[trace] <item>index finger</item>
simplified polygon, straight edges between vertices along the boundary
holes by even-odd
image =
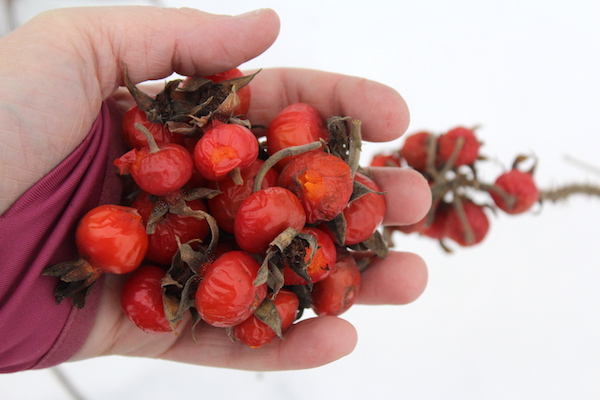
[[[409,112],[405,101],[397,91],[386,85],[363,78],[315,70],[295,68],[262,69],[251,82],[252,98],[248,117],[254,124],[267,125],[281,109],[290,104],[298,102],[304,102],[316,107],[324,119],[334,115],[347,116],[361,121],[363,139],[375,142],[384,142],[396,139],[406,131],[409,123]]]

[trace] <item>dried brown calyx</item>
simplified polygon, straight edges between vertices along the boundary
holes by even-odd
[[[213,118],[227,121],[234,117],[234,112],[239,103],[239,99],[236,93],[250,82],[259,71],[253,74],[216,83],[209,79],[202,77],[192,77],[185,80],[177,79],[167,82],[163,90],[153,97],[144,92],[134,85],[129,76],[127,65],[123,62],[125,84],[135,101],[139,109],[145,112],[149,122],[155,123],[166,124],[172,132],[177,132],[190,136],[198,134]]]

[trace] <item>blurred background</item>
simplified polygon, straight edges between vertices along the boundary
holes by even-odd
[[[59,378],[64,376],[84,399],[144,399],[168,396],[219,399],[247,398],[274,399],[514,399],[600,399],[600,305],[599,198],[574,196],[564,203],[549,203],[523,216],[492,216],[490,232],[484,242],[472,248],[459,248],[447,255],[435,241],[411,235],[394,236],[397,249],[419,253],[429,265],[429,286],[421,298],[408,306],[356,306],[342,316],[357,327],[360,342],[352,354],[332,364],[312,370],[258,373],[192,366],[154,360],[110,357],[66,364],[57,369],[0,375],[0,399],[72,399]],[[517,153],[534,154],[538,159],[536,182],[545,189],[575,182],[600,185],[600,2],[592,1],[505,0],[501,2],[459,1],[300,1],[234,0],[217,2],[182,0],[136,3],[195,7],[212,13],[235,14],[267,6],[279,12],[282,25],[279,39],[268,52],[240,67],[250,69],[285,66],[321,69],[378,80],[399,90],[411,109],[410,133],[425,129],[439,133],[458,125],[478,126],[488,167],[480,170],[481,178],[493,181],[499,172],[509,167]],[[3,34],[44,9],[74,5],[109,4],[113,2],[4,0],[1,19]],[[363,165],[373,154],[401,144],[403,139],[387,144],[365,144]]]

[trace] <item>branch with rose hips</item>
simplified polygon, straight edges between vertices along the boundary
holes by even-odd
[[[344,116],[332,116],[324,121],[313,106],[301,102],[287,106],[265,127],[254,126],[245,116],[252,98],[248,84],[255,75],[244,76],[237,68],[211,77],[191,77],[167,82],[164,89],[154,97],[143,92],[130,81],[124,65],[126,85],[136,103],[123,117],[123,140],[130,150],[114,161],[115,171],[123,177],[125,190],[122,204],[105,204],[90,210],[80,221],[74,237],[80,257],[47,267],[42,274],[58,278],[55,294],[57,304],[69,298],[78,309],[84,307],[88,290],[103,273],[126,276],[120,300],[123,312],[135,326],[147,332],[177,332],[184,315],[191,314],[192,336],[198,322],[223,328],[232,340],[257,348],[278,337],[284,339],[285,331],[310,308],[318,315],[341,315],[354,304],[361,286],[361,274],[375,257],[386,258],[393,231],[416,232],[443,242],[448,238],[465,247],[481,242],[490,228],[486,209],[499,209],[510,214],[523,213],[542,200],[557,200],[576,192],[599,194],[597,188],[574,186],[552,191],[539,191],[533,179],[535,165],[524,169],[531,157],[518,156],[511,169],[491,184],[480,181],[476,170],[483,159],[475,131],[460,127],[438,136],[425,132],[409,136],[400,151],[374,156],[371,166],[410,166],[421,172],[430,182],[434,205],[423,220],[411,226],[381,228],[387,205],[379,187],[359,164],[361,145],[360,121]],[[493,206],[476,203],[473,195],[484,192],[492,198]]]
[[[510,169],[500,174],[493,183],[485,182],[479,178],[478,170],[487,159],[479,152],[482,145],[476,134],[476,130],[459,126],[439,135],[426,131],[421,131],[407,136],[401,148],[396,151],[376,154],[369,165],[383,167],[395,167],[408,166],[420,172],[429,182],[432,194],[432,205],[427,215],[418,223],[408,226],[384,227],[384,237],[389,246],[394,247],[393,236],[394,232],[401,232],[407,234],[415,233],[438,241],[445,251],[452,252],[446,241],[450,240],[462,247],[472,246],[481,243],[488,233],[490,226],[488,212],[500,211],[510,215],[521,214],[529,210],[537,203],[562,201],[575,194],[582,194],[600,196],[600,187],[586,184],[573,184],[541,191],[533,178],[538,161],[527,155],[517,155]],[[480,200],[486,196],[487,201]]]

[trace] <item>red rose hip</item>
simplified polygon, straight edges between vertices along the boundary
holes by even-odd
[[[261,253],[266,251],[271,241],[287,228],[293,228],[299,231],[303,228],[306,222],[306,217],[302,205],[296,196],[290,191],[282,187],[276,186],[260,190],[255,192],[242,202],[237,212],[234,224],[234,233],[236,241],[240,248],[250,253]]]
[[[260,266],[250,255],[241,251],[231,251],[223,254],[208,266],[198,287],[195,298],[197,310],[204,321],[212,326],[221,327],[232,327],[247,319],[262,302],[267,295],[267,287],[266,283],[259,286],[254,286],[253,282],[256,278]]]
[[[530,209],[539,199],[539,191],[535,183],[531,172],[525,172],[514,168],[500,175],[495,182],[495,185],[503,191],[507,195],[512,197],[513,203],[508,202],[506,197],[492,190],[490,194],[496,205],[502,210],[509,214],[517,214],[522,213]]]
[[[311,224],[321,221],[330,221],[343,211],[346,207],[353,191],[353,181],[350,167],[340,158],[325,152],[308,152],[298,156],[289,163],[280,174],[279,184],[293,192],[300,200],[305,211],[307,219],[307,223]]]

